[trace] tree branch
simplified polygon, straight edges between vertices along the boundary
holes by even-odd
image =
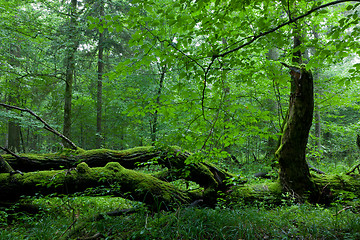
[[[296,22],[296,21],[305,17],[323,8],[324,8],[341,3],[346,2],[360,2],[360,0],[339,0],[318,6],[299,16],[283,23],[274,28],[271,29],[265,32],[262,32],[257,35],[253,36],[249,41],[235,48],[221,54],[211,56],[214,58],[224,57],[229,54],[237,51],[251,44],[257,40],[258,39],[264,36],[276,31],[281,28],[292,23]],[[247,37],[240,41],[241,42],[250,37]]]
[[[77,148],[77,146],[70,140],[65,136],[53,128],[34,112],[28,109],[25,109],[10,105],[2,103],[0,103],[0,106],[2,106],[9,109],[14,109],[29,113],[33,116],[38,120],[44,124],[44,129],[45,129],[53,133],[61,138],[65,141],[70,145],[72,149],[76,150]]]

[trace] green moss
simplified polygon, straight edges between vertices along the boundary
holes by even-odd
[[[89,167],[86,163],[82,162],[83,163],[79,163],[76,168],[78,172],[82,174],[90,172],[90,168]]]
[[[0,173],[0,182],[3,182],[10,177],[10,174],[8,173]]]
[[[281,184],[277,181],[273,182],[261,184],[246,184],[242,186],[237,187],[232,193],[230,197],[232,198],[230,199],[240,199],[244,202],[246,203],[250,203],[254,201],[264,201],[268,203],[272,203],[279,202],[280,197],[281,199],[282,189]]]
[[[106,164],[105,167],[106,169],[111,170],[115,172],[119,172],[125,169],[125,168],[120,165],[119,163],[115,162],[110,162]]]
[[[80,148],[75,149],[77,150],[66,148],[63,149],[63,150],[58,153],[58,155],[62,156],[77,155],[82,153],[86,150],[84,150]]]
[[[177,199],[182,199],[183,203],[189,201],[188,197],[184,194],[180,190],[176,188],[171,184],[160,180],[148,174],[142,173],[127,169],[124,169],[122,173],[123,173],[124,178],[121,182],[134,189],[137,189],[133,193],[147,194],[149,191],[153,196],[153,197],[157,198],[162,202],[164,202],[168,204],[172,202],[176,202],[175,195]]]
[[[144,146],[142,147],[137,147],[129,149],[118,151],[110,150],[113,154],[119,156],[123,156],[130,155],[138,153],[150,152],[155,148],[152,146]]]

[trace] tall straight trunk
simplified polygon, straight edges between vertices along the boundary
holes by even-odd
[[[11,151],[16,152],[20,152],[20,137],[21,127],[19,124],[19,122],[14,119],[10,119],[8,122],[7,143],[7,146]],[[20,85],[20,81],[15,80],[11,79],[10,81],[9,79],[9,84],[12,88],[8,96],[7,97],[7,101],[9,105],[14,105],[18,106],[20,103],[20,91],[19,93]],[[21,57],[21,49],[19,45],[14,45],[10,47],[11,58],[10,61],[11,65],[15,68],[19,67],[21,63],[17,60]]]
[[[96,147],[101,149],[102,143],[102,93],[102,86],[104,67],[103,53],[104,51],[103,45],[104,39],[104,33],[103,31],[99,31],[98,50],[98,68],[97,95],[97,122]],[[104,2],[100,0],[100,17],[102,18],[104,15]]]
[[[321,138],[321,115],[320,108],[317,104],[315,114],[315,132],[317,151],[319,151],[319,153],[322,149]]]
[[[315,133],[317,144],[317,151],[320,152],[321,152],[322,148],[321,139],[321,134],[322,130],[321,125],[321,110],[319,105],[317,104],[315,108]],[[319,70],[315,68],[314,72],[315,88],[319,80]],[[321,87],[318,87],[315,95],[315,98],[319,99],[322,93]],[[313,29],[313,34],[315,39],[319,39],[319,35],[315,26]],[[314,53],[317,50],[313,49]]]
[[[160,99],[163,87],[164,80],[167,68],[165,64],[164,66],[159,66],[159,69],[161,72],[159,83],[159,87],[158,89],[156,101],[157,106],[161,105],[160,104]],[[152,144],[154,145],[157,139],[158,123],[158,110],[155,110],[153,117],[151,129],[151,136]]]
[[[64,105],[64,118],[63,131],[63,135],[70,139],[71,137],[71,126],[72,96],[74,76],[75,66],[75,54],[79,44],[79,41],[77,35],[77,23],[76,14],[77,4],[77,0],[71,0],[70,13],[69,29],[67,33],[69,41],[69,46],[67,50],[67,55],[65,60],[66,70],[65,84]],[[62,141],[65,147],[70,147],[66,141]]]
[[[8,149],[14,152],[20,152],[20,134],[21,128],[18,123],[13,121],[14,120],[10,120],[8,123],[8,135],[7,143]]]

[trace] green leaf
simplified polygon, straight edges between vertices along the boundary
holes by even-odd
[[[360,63],[357,63],[352,66],[354,67],[358,70],[360,70]]]
[[[347,6],[346,10],[348,11],[352,10],[354,6],[352,5],[348,5],[350,6]]]

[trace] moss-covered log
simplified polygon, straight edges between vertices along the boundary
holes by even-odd
[[[320,191],[318,198],[313,200],[314,203],[325,204],[329,204],[335,201],[341,201],[341,203],[349,202],[350,203],[355,199],[360,199],[360,174],[350,176],[345,174],[335,175],[325,175],[311,174],[311,180],[319,187]],[[277,182],[268,182],[260,184],[246,184],[233,188],[232,194],[227,195],[229,201],[233,202],[235,201],[242,202],[246,204],[252,204],[256,203],[262,204],[266,203],[275,204],[283,203],[285,199],[294,200],[297,196],[291,193],[284,194],[283,188],[280,182],[276,181]]]
[[[175,204],[187,204],[202,197],[200,193],[186,192],[175,187],[171,184],[160,180],[150,175],[127,169],[118,163],[112,162],[103,167],[90,168],[86,163],[78,163],[77,167],[71,170],[59,170],[24,173],[24,175],[10,175],[7,173],[0,174],[0,197],[1,201],[17,201],[22,195],[29,196],[39,193],[46,195],[53,193],[64,194],[68,194],[85,191],[86,189],[100,187],[98,186],[111,187],[116,190],[111,191],[111,195],[124,197],[125,193],[129,193],[129,198],[134,200],[143,202],[155,208],[166,208]]]
[[[14,156],[6,154],[2,156],[14,169],[18,169],[24,172],[30,172],[40,170],[46,170],[68,168],[75,167],[78,163],[83,162],[87,163],[91,167],[103,167],[109,162],[119,162],[124,168],[132,169],[136,167],[137,163],[146,162],[158,156],[161,152],[154,149],[154,147],[138,147],[132,149],[119,151],[115,150],[102,149],[88,150],[79,149],[75,150],[66,149],[61,152],[44,154],[21,154],[18,159]]]
[[[130,199],[143,202],[155,209],[163,209],[170,208],[179,204],[188,204],[199,199],[203,199],[205,204],[214,204],[214,199],[216,200],[217,195],[210,195],[205,191],[185,191],[176,187],[172,184],[158,179],[150,175],[122,167],[119,163],[112,162],[103,167],[97,167],[91,168],[85,163],[80,163],[74,169],[68,170],[62,170],[42,171],[13,175],[6,173],[0,174],[0,198],[2,202],[14,202],[22,196],[30,196],[39,193],[45,195],[53,193],[64,194],[69,194],[78,192],[82,192],[90,188],[105,187],[113,190],[106,193],[115,196],[127,197]],[[330,200],[335,199],[349,200],[360,197],[360,183],[358,175],[318,175],[314,174],[311,178],[321,189],[321,194],[315,202],[323,203]],[[221,199],[225,197],[234,203],[241,202],[253,204],[255,202],[262,203],[266,202],[274,204],[281,203],[284,198],[282,186],[279,181],[260,184],[246,184],[232,187],[231,191],[228,191],[226,195],[220,195]]]
[[[102,167],[111,162],[117,162],[126,169],[133,169],[142,164],[152,162],[164,166],[171,174],[172,178],[180,178],[195,182],[205,189],[211,188],[215,190],[224,190],[226,187],[224,180],[235,176],[209,163],[199,163],[185,164],[186,160],[191,154],[176,147],[169,147],[161,149],[153,147],[138,147],[136,148],[119,151],[106,149],[86,150],[79,149],[75,151],[71,150],[67,150],[59,153],[47,154],[22,154],[19,159],[11,155],[3,155],[4,159],[14,168],[24,172],[66,168],[68,169],[74,167],[77,163],[83,162],[87,164],[91,167]]]

